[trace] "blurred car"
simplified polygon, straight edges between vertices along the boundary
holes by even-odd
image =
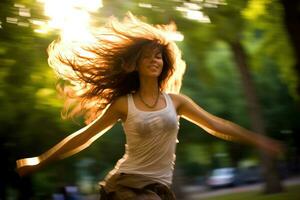
[[[253,165],[255,166],[250,166],[241,170],[241,174],[243,183],[249,184],[251,183],[255,183],[263,181],[262,168],[259,166],[257,166]]]
[[[237,185],[241,183],[240,177],[237,169],[235,168],[227,167],[229,168],[220,168],[212,170],[211,174],[208,178],[206,182],[207,186],[211,187],[209,188],[214,188],[228,186],[233,186]]]
[[[258,165],[253,165],[245,168],[240,169],[242,182],[246,184],[262,182],[264,181],[263,168],[262,166]],[[286,165],[283,163],[279,163],[277,167],[278,173],[280,179],[283,180],[288,177],[288,171]]]

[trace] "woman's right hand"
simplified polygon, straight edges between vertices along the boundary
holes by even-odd
[[[35,172],[40,169],[42,165],[40,161],[39,157],[32,157],[34,158],[30,158],[20,159],[16,161],[17,165],[17,169],[16,169],[18,174],[22,177],[30,174],[34,172]]]

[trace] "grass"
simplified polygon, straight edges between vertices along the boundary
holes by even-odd
[[[202,200],[300,200],[300,185],[296,185],[294,186],[290,186],[285,188],[285,192],[281,193],[275,194],[264,195],[258,191],[246,192],[237,193],[231,194],[221,195],[216,197],[212,197],[201,199]]]

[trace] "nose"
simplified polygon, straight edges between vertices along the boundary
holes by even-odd
[[[155,58],[151,60],[151,64],[154,65],[158,65],[159,64],[159,60],[156,58]]]
[[[155,55],[152,55],[151,58],[152,63],[153,62],[157,62],[161,60],[161,58]]]

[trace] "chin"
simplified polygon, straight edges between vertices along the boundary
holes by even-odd
[[[150,73],[149,71],[149,76],[158,77],[160,76],[161,72],[159,71],[151,71]]]
[[[149,74],[148,77],[158,78],[160,75],[161,74],[155,73],[156,74],[153,73],[151,74]]]

